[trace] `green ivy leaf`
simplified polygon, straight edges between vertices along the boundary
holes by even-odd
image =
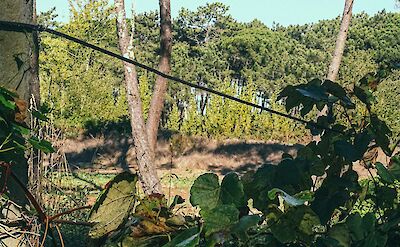
[[[335,152],[342,157],[347,161],[352,162],[356,161],[358,158],[357,153],[354,146],[350,143],[348,141],[342,140],[341,140],[334,142]]]
[[[388,169],[391,174],[397,179],[399,180],[400,178],[400,154],[396,154],[398,155],[393,156],[390,161],[389,169]]]
[[[352,214],[347,217],[346,222],[345,222],[348,227],[351,237],[352,240],[355,241],[359,241],[363,239],[364,237],[364,231],[362,225],[363,224],[362,217],[358,213],[356,214]]]
[[[395,179],[393,175],[389,172],[383,164],[379,162],[378,161],[375,165],[375,166],[377,170],[378,175],[380,176],[382,180],[388,184],[393,184]]]
[[[232,204],[230,205],[219,205],[211,209],[201,209],[200,213],[204,220],[204,224],[205,236],[208,237],[212,234],[217,232],[224,231],[229,231],[230,227],[237,223],[239,219],[239,212],[237,208]]]
[[[354,94],[359,100],[365,104],[368,109],[370,109],[373,102],[375,102],[375,99],[371,92],[370,92],[367,90],[365,90],[357,86],[355,86],[354,89]]]
[[[350,109],[354,109],[355,107],[354,103],[351,100],[348,96],[344,88],[337,83],[329,80],[325,80],[323,83],[324,88],[325,87],[327,92],[341,100],[342,104],[347,108]]]
[[[231,232],[231,233],[236,235],[240,240],[245,241],[249,238],[248,237],[247,231],[252,227],[256,226],[261,221],[261,217],[257,215],[247,215],[243,217],[242,217],[237,224],[232,227]]]
[[[194,227],[185,230],[172,239],[169,243],[166,244],[162,247],[194,247],[199,245],[201,229],[197,228],[198,227]]]
[[[219,180],[217,175],[213,173],[207,173],[199,176],[194,182],[190,190],[190,201],[193,206],[198,206],[202,209],[207,209],[205,208],[211,209],[216,207],[219,201],[220,193],[220,189]]]
[[[369,128],[371,132],[375,135],[375,139],[376,143],[380,146],[385,153],[386,155],[391,156],[391,151],[389,147],[390,143],[390,138],[392,134],[391,131],[387,125],[383,120],[379,119],[377,115],[375,114],[371,114],[370,118],[371,122],[371,127]]]
[[[274,200],[278,195],[281,195],[284,201],[291,206],[296,206],[305,205],[303,204],[307,201],[305,200],[296,198],[290,195],[281,189],[275,188],[268,192],[268,196],[270,200]]]
[[[350,233],[348,227],[345,223],[340,223],[333,226],[333,227],[329,229],[328,234],[329,237],[337,241],[338,241],[338,246],[345,247],[350,247],[351,245],[351,240]]]
[[[269,164],[267,164],[260,167],[255,173],[251,172],[247,173],[242,177],[242,181],[244,186],[244,191],[246,196],[253,199],[253,206],[261,211],[266,211],[270,202],[268,196],[268,191],[274,188],[273,183],[276,173],[276,166]]]
[[[137,175],[128,172],[124,172],[119,174],[110,181],[107,187],[98,198],[89,215],[88,221],[95,224],[89,231],[89,236],[94,239],[98,239],[119,228],[128,217],[134,205],[136,192],[136,184],[138,179]]]
[[[238,208],[242,208],[240,207],[246,206],[247,203],[244,192],[243,185],[238,176],[236,173],[230,173],[224,176],[221,184],[220,195],[220,201],[224,204],[233,204]]]
[[[314,238],[314,233],[313,228],[321,224],[318,217],[313,211],[310,207],[302,205],[303,206],[289,208],[287,212],[280,217],[276,223],[271,226],[271,230],[274,236],[282,243],[289,243],[295,241],[301,241],[310,244]]]

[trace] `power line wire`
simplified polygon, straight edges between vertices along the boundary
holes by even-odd
[[[170,80],[191,87],[205,91],[219,96],[224,97],[233,101],[253,107],[261,110],[293,120],[301,123],[307,125],[320,129],[342,134],[345,132],[321,125],[312,121],[308,121],[288,114],[277,111],[267,107],[261,106],[221,92],[213,89],[198,85],[199,84],[192,83],[177,77],[172,76],[164,73],[158,70],[141,63],[135,60],[130,59],[123,56],[87,42],[77,38],[50,28],[45,27],[41,25],[37,25],[24,23],[4,21],[0,21],[0,30],[13,31],[29,31],[46,32],[82,45],[105,54],[136,66],[146,70]]]

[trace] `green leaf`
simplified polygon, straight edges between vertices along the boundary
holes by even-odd
[[[14,130],[15,131],[19,132],[22,135],[29,135],[30,131],[28,128],[21,125],[12,123],[11,125]]]
[[[376,219],[374,214],[370,212],[363,217],[363,223],[362,225],[364,232],[369,233],[374,231]]]
[[[375,165],[375,166],[377,170],[378,175],[380,176],[383,181],[389,184],[393,184],[395,179],[393,175],[389,172],[383,164],[379,162],[378,161]]]
[[[136,184],[138,179],[137,175],[128,172],[124,172],[119,174],[110,181],[107,187],[98,198],[89,215],[88,221],[95,224],[89,231],[89,236],[94,239],[98,239],[119,228],[127,218],[133,207],[135,202],[136,188]]]
[[[378,145],[382,148],[386,155],[391,156],[391,151],[389,147],[390,143],[390,138],[392,134],[392,132],[384,121],[378,118],[379,117],[375,114],[371,114],[370,118],[371,122],[371,125],[370,130],[375,136],[375,140]]]
[[[34,117],[40,120],[47,122],[48,120],[47,116],[46,116],[42,113],[36,110],[34,110],[31,112]]]
[[[14,110],[16,107],[15,102],[8,100],[2,95],[0,93],[0,104],[11,110]]]
[[[172,239],[169,243],[166,244],[162,247],[194,247],[199,245],[200,240],[200,236],[201,230],[198,229],[200,228],[194,227],[185,230]]]
[[[395,188],[391,188],[387,186],[379,186],[375,189],[376,197],[376,203],[378,207],[384,208],[386,209],[391,208],[394,206],[396,198],[397,198],[397,192]]]
[[[365,153],[368,149],[368,147],[370,143],[372,140],[372,138],[368,132],[369,131],[364,131],[360,133],[357,133],[355,138],[354,141],[355,153],[356,151],[355,158],[358,160],[362,159]]]
[[[362,102],[366,105],[368,109],[370,109],[372,104],[375,100],[374,95],[373,97],[372,93],[367,90],[365,90],[357,86],[355,86],[354,89],[354,95]]]
[[[238,176],[236,173],[229,173],[224,177],[221,184],[220,197],[220,201],[224,204],[233,204],[238,208],[245,206],[246,206],[247,203],[244,192],[243,185]]]
[[[245,241],[249,238],[248,237],[247,231],[252,227],[256,226],[261,221],[261,217],[257,215],[247,215],[243,217],[242,217],[237,224],[232,227],[231,232],[231,233],[236,235],[240,240]]]
[[[328,234],[329,237],[338,241],[340,247],[350,247],[351,245],[351,240],[350,233],[348,227],[345,223],[340,223],[333,226],[333,227],[329,229]]]
[[[342,104],[347,108],[351,109],[355,108],[355,105],[347,95],[347,94],[343,87],[341,86],[337,83],[329,80],[325,80],[323,84],[323,85],[326,89],[326,91],[332,95],[333,95],[341,100]]]
[[[198,206],[202,209],[207,209],[205,208],[211,209],[217,206],[219,201],[220,193],[220,189],[219,180],[217,175],[213,173],[205,173],[207,174],[200,175],[194,182],[190,190],[190,201],[193,206]]]
[[[33,147],[46,153],[46,154],[55,152],[55,150],[50,142],[49,142],[45,140],[39,140],[39,139],[35,137],[32,137],[28,139],[29,142]]]
[[[303,89],[301,88],[297,88],[296,90],[304,96],[308,97],[317,101],[327,101],[328,99],[328,97],[322,89],[323,88],[312,86],[314,87],[308,87]]]
[[[8,90],[3,87],[0,87],[0,94],[2,94],[8,96],[10,98],[18,98],[18,95],[15,93]]]
[[[339,140],[339,141],[334,142],[335,152],[342,157],[347,161],[352,162],[356,161],[359,158],[356,151],[354,146],[350,143],[344,140]]]
[[[351,237],[352,240],[355,241],[359,241],[363,239],[364,237],[364,231],[362,227],[363,222],[361,217],[360,214],[356,213],[358,214],[352,214],[347,217],[346,222],[345,222],[348,227]]]
[[[278,195],[281,195],[285,202],[290,205],[293,206],[298,206],[303,205],[306,201],[307,200],[298,199],[290,195],[281,189],[275,188],[268,192],[268,196],[270,200],[274,200]]]
[[[310,244],[314,238],[314,227],[320,225],[319,217],[314,213],[310,207],[302,205],[303,206],[289,208],[287,212],[280,217],[276,223],[271,226],[271,230],[274,236],[282,243],[289,243],[295,241],[301,241]]]
[[[201,209],[200,214],[204,220],[204,224],[205,236],[208,237],[212,234],[217,232],[224,231],[229,231],[230,227],[237,223],[239,219],[239,212],[237,208],[233,205],[219,205],[211,209]]]
[[[328,176],[323,182],[321,186],[315,193],[315,199],[311,202],[311,207],[315,213],[319,216],[322,224],[326,224],[331,218],[334,211],[339,207],[344,205],[348,201],[350,197],[350,193],[347,186],[352,186],[355,182],[342,178]]]
[[[400,154],[396,154],[398,155],[393,156],[390,161],[389,167],[389,171],[395,178],[399,180],[400,178]]]
[[[249,198],[253,198],[253,207],[254,207],[261,211],[266,211],[270,202],[268,195],[268,191],[274,188],[273,183],[276,176],[276,166],[269,164],[261,166],[253,175],[253,172],[249,172],[242,177],[242,182],[244,186],[245,195]]]

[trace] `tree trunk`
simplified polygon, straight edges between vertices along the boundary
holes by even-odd
[[[31,68],[32,78],[29,89],[30,89],[31,98],[33,99],[33,104],[34,102],[38,108],[40,105],[40,93],[39,72],[39,46],[38,33],[35,31],[32,32],[33,45],[33,49],[31,59]],[[33,0],[32,21],[33,24],[37,24],[37,23],[36,0]]]
[[[40,108],[40,93],[39,70],[39,46],[38,33],[33,30],[32,35],[33,42],[32,44],[31,69],[32,79],[29,86],[30,98],[30,109],[36,109],[36,110]],[[42,181],[41,176],[41,155],[42,153],[38,150],[31,149],[29,154],[28,163],[28,172],[29,182],[28,187],[31,192],[35,197],[38,202],[41,203],[42,196],[41,185]],[[30,126],[32,131],[33,131],[37,137],[38,135],[39,120],[32,118],[30,121]],[[37,24],[36,1],[37,0],[33,0],[33,13],[32,23]]]
[[[155,166],[155,162],[154,153],[149,144],[142,111],[137,74],[135,67],[131,64],[124,62],[124,73],[127,93],[128,109],[130,114],[132,133],[136,155],[136,158],[139,171],[139,175],[145,194],[157,193],[161,193],[161,187]],[[124,57],[133,58],[133,50],[132,43],[130,39],[126,21],[126,16],[124,4],[124,0],[115,0],[115,5],[117,17],[117,27],[119,48]]]
[[[172,26],[171,17],[170,0],[159,0],[160,12],[160,51],[159,70],[165,74],[169,74],[171,69],[171,62],[172,40]],[[149,113],[147,121],[147,132],[151,149],[154,151],[156,147],[157,141],[157,136],[160,120],[161,114],[164,107],[165,96],[167,92],[168,81],[165,77],[158,76],[155,83],[154,90],[149,110]]]
[[[336,80],[339,70],[342,59],[346,41],[352,15],[352,9],[354,1],[355,0],[345,0],[345,5],[343,14],[339,33],[337,37],[335,49],[334,51],[332,60],[328,70],[327,79],[334,81]]]
[[[33,66],[32,61],[34,61],[33,51],[35,48],[31,45],[35,42],[32,33],[14,30],[4,31],[0,31],[0,85],[12,91],[16,91],[21,99],[24,99],[28,104],[31,94],[30,87],[34,79],[32,71]],[[32,23],[33,13],[33,0],[2,0],[0,11],[0,19],[6,21],[11,21],[27,23]],[[12,166],[12,170],[25,185],[27,185],[28,179],[28,168],[26,158],[22,156],[15,160],[15,165]],[[18,186],[14,180],[9,179],[7,185],[10,192],[10,199],[16,203],[23,206],[27,203],[23,190]],[[0,239],[0,245],[5,243],[5,246],[27,246],[24,235],[16,238],[18,239],[10,238]],[[9,220],[20,217],[21,210],[11,205],[9,209],[15,213],[6,214],[7,209],[2,209],[1,214],[6,216]]]
[[[345,5],[343,13],[339,32],[337,38],[335,48],[332,59],[331,63],[328,70],[327,77],[328,80],[335,81],[338,75],[340,66],[342,59],[346,41],[352,15],[352,9],[354,0],[345,0]],[[331,106],[325,106],[322,110],[317,113],[318,117],[322,116],[326,116],[332,112]],[[313,141],[320,141],[320,135],[313,136]]]
[[[12,30],[10,31],[0,31],[0,85],[18,93],[19,97],[28,103],[30,98],[30,86],[33,80],[32,67],[31,63],[34,49],[31,44],[33,43],[33,38],[32,33]],[[32,23],[33,2],[25,0],[4,0],[0,9],[0,19],[6,21],[13,21],[27,23]],[[21,156],[21,161],[24,160],[23,163],[13,167],[14,171],[23,182],[27,184],[27,166],[25,158]],[[17,185],[11,183],[10,187],[14,192],[12,196],[17,203],[25,203],[26,201],[23,191],[19,189]]]

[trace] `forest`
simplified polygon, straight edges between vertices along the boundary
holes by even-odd
[[[218,3],[205,5],[194,11],[182,9],[173,24],[173,42],[171,65],[173,75],[191,81],[276,109],[285,109],[276,100],[278,93],[286,86],[305,82],[324,76],[330,62],[341,18],[300,26],[282,27],[278,25],[271,28],[256,20],[250,23],[239,23],[228,14],[229,7]],[[41,37],[42,53],[40,57],[41,73],[41,97],[55,117],[57,126],[73,133],[89,127],[101,132],[108,122],[123,122],[128,116],[121,66],[115,66],[116,61],[83,47],[49,36]],[[197,135],[215,138],[248,138],[298,141],[305,135],[304,127],[288,120],[256,112],[249,108],[230,102],[220,106],[223,99],[171,83],[161,119],[161,128],[187,135]],[[388,71],[384,81],[377,91],[377,109],[395,133],[400,133],[397,102],[383,100],[387,98],[395,98],[400,92],[397,85],[400,51],[400,17],[398,13],[381,12],[374,16],[360,14],[353,17],[345,52],[339,75],[338,82],[345,86],[359,80],[368,73],[383,69]],[[73,10],[70,22],[63,24],[52,21],[54,14],[50,11],[39,16],[39,22],[114,51],[117,43],[115,22],[106,1],[97,1]],[[135,20],[135,56],[139,62],[156,67],[159,46],[158,13],[151,12],[138,15]],[[143,108],[146,115],[149,108],[154,75],[138,69]]]
[[[193,10],[183,8],[171,19],[170,0],[159,0],[161,10],[136,14],[132,10],[132,17],[127,19],[124,0],[69,0],[69,20],[58,22],[56,8],[36,14],[34,0],[8,0],[0,14],[0,110],[0,246],[181,246],[252,246],[379,247],[400,245],[400,16],[399,12],[381,11],[373,15],[352,13],[353,0],[343,0],[344,12],[336,18],[303,25],[283,26],[275,22],[270,28],[258,19],[242,23],[229,14],[229,6],[219,2],[207,3]],[[26,15],[16,14],[9,8],[27,9]],[[339,63],[333,73],[335,58]]]

